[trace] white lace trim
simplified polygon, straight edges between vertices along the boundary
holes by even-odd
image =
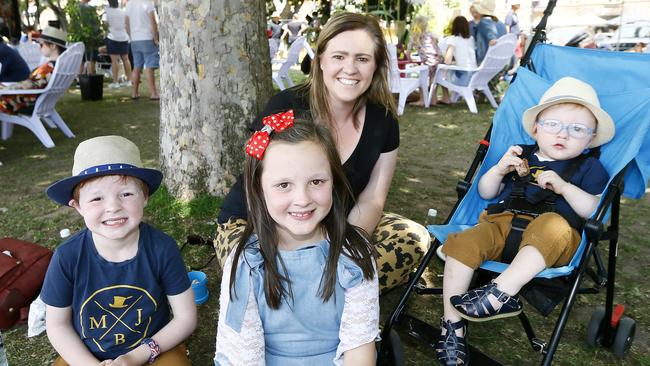
[[[249,288],[248,301],[243,320],[241,331],[238,333],[225,323],[225,319],[230,298],[230,289],[229,284],[233,253],[231,252],[226,261],[223,270],[221,286],[219,316],[216,340],[215,365],[220,366],[265,366],[265,351],[264,334],[256,300],[254,294],[252,280]],[[242,296],[247,295],[238,293],[237,296]]]
[[[344,352],[377,340],[379,336],[379,292],[377,272],[375,269],[375,274],[372,280],[364,280],[358,285],[352,288],[345,290],[345,299],[344,308],[341,321],[341,327],[339,333],[340,342],[334,360],[334,364],[338,366],[343,365]]]
[[[237,366],[265,366],[265,353],[264,334],[256,300],[253,291],[253,286],[251,282],[241,331],[238,333],[224,323],[230,296],[229,285],[233,254],[231,252],[224,266],[221,285],[219,316],[216,342],[215,365],[220,366],[232,365]],[[375,269],[375,274],[372,280],[364,280],[358,285],[345,291],[345,300],[339,333],[340,342],[337,348],[334,364],[338,366],[343,365],[344,352],[377,340],[379,336],[379,290],[377,273]]]

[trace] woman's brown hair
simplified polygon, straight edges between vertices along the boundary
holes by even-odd
[[[343,32],[358,30],[365,30],[374,42],[374,58],[376,67],[370,87],[357,99],[353,109],[353,115],[356,117],[359,111],[369,102],[383,106],[391,114],[396,117],[396,112],[395,102],[390,90],[388,80],[390,69],[390,61],[383,33],[376,18],[370,15],[345,12],[340,12],[332,16],[320,33],[317,42],[315,56],[312,63],[308,80],[299,90],[309,94],[310,109],[314,120],[325,123],[330,127],[333,120],[328,101],[328,92],[325,86],[323,75],[320,65],[320,58],[324,53],[330,40]],[[357,119],[354,118],[355,127],[358,128]]]
[[[296,121],[294,126],[272,134],[270,144],[281,142],[289,144],[297,144],[303,142],[312,142],[321,147],[328,160],[332,175],[332,207],[321,223],[321,228],[331,244],[319,291],[324,303],[335,293],[338,259],[340,255],[346,255],[359,265],[366,279],[371,279],[374,275],[373,257],[375,252],[362,229],[347,223],[346,208],[353,196],[332,137],[327,127],[308,121]],[[292,297],[290,280],[286,275],[284,265],[278,254],[278,235],[276,225],[269,213],[266,204],[261,179],[264,167],[264,160],[259,160],[247,155],[244,170],[244,182],[248,206],[248,221],[234,253],[230,282],[231,296],[235,297],[234,287],[237,265],[251,235],[257,234],[257,243],[264,259],[264,288],[266,300],[272,309],[278,309],[283,297]],[[249,294],[239,294],[245,297]],[[286,283],[286,290],[282,283]]]

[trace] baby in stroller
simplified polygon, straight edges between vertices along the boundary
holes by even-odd
[[[484,200],[497,198],[498,203],[490,205],[481,215],[476,226],[456,234],[450,234],[442,250],[447,256],[444,270],[443,291],[444,312],[439,340],[436,347],[436,355],[441,365],[467,365],[469,355],[466,337],[466,321],[484,321],[518,315],[522,310],[522,303],[517,295],[523,286],[546,268],[566,265],[572,258],[581,240],[580,233],[585,220],[595,209],[610,177],[593,152],[613,138],[615,130],[612,118],[602,109],[595,91],[591,86],[575,78],[566,77],[559,80],[548,89],[537,105],[524,112],[522,121],[525,131],[537,141],[535,146],[511,146],[497,163],[480,178],[478,185],[479,194]],[[512,264],[488,285],[467,291],[475,270],[486,260],[500,260]]]

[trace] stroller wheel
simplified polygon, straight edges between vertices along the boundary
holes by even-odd
[[[617,329],[615,338],[612,350],[616,357],[620,358],[624,358],[632,344],[634,338],[636,325],[634,319],[627,317],[623,317],[620,321]]]
[[[605,308],[602,306],[598,306],[600,307],[595,308],[592,314],[587,327],[587,342],[591,347],[600,346],[600,327],[605,314]]]

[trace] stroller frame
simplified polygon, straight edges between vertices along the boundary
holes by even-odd
[[[605,307],[594,311],[587,330],[588,344],[609,347],[614,346],[615,353],[621,358],[629,348],[635,331],[635,323],[628,318],[621,330],[624,334],[616,336],[624,309],[622,305],[614,306],[615,274],[618,244],[620,201],[624,188],[624,176],[631,163],[618,172],[610,182],[594,216],[586,221],[584,228],[587,241],[578,266],[566,277],[570,286],[566,286],[561,291],[566,294],[560,314],[556,322],[551,338],[547,343],[537,337],[525,312],[518,315],[533,350],[544,355],[541,365],[550,365],[556,351],[571,310],[578,294],[598,294],[601,288],[606,287]],[[405,312],[409,298],[414,292],[421,295],[442,295],[442,288],[426,288],[418,282],[442,242],[435,238],[416,271],[411,277],[397,305],[387,318],[382,331],[378,354],[378,366],[401,365],[403,354],[399,337],[393,328],[398,327],[407,330],[408,334],[431,348],[435,348],[439,329]],[[474,176],[487,154],[492,127],[490,126],[484,139],[480,143],[466,176],[456,186],[458,198],[444,224],[448,224],[452,216],[471,187]],[[544,16],[535,29],[535,34],[527,51],[521,61],[521,65],[535,71],[530,57],[534,46],[545,39],[545,30],[547,18],[552,12],[557,0],[550,0],[544,12]],[[483,365],[500,365],[500,363],[473,347],[469,345],[471,363]],[[600,240],[609,240],[609,252],[607,268],[597,249]],[[595,283],[590,287],[580,287],[584,275],[588,275]],[[540,280],[536,278],[525,286],[536,286]],[[609,225],[605,230],[604,223],[610,209]],[[593,257],[596,269],[589,266],[591,257]],[[624,342],[619,341],[622,335]]]

